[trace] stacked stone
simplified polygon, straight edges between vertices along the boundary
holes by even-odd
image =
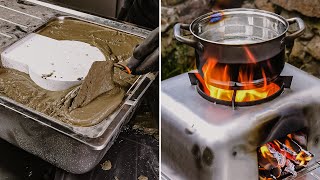
[[[210,0],[162,0],[161,18],[162,44],[161,42],[162,50],[161,54],[162,56],[162,79],[164,79],[177,75],[194,68],[194,63],[195,59],[194,54],[194,49],[180,43],[175,40],[173,36],[173,27],[177,22],[186,23],[190,23],[194,19],[199,16],[205,13],[210,12],[212,6],[211,5]]]

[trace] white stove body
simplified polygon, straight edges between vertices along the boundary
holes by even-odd
[[[210,102],[200,96],[196,90],[191,84],[187,73],[169,79],[162,82],[161,112],[162,142],[162,156],[161,163],[163,179],[187,179],[194,180],[198,179],[215,180],[258,180],[258,166],[256,149],[264,143],[279,137],[293,132],[305,127],[309,128],[308,133],[308,150],[316,155],[309,164],[313,164],[320,160],[320,80],[288,64],[287,63],[281,75],[286,76],[293,76],[293,80],[290,89],[285,89],[281,95],[273,100],[259,105],[244,107],[237,107],[235,111],[229,106],[221,105]],[[308,113],[307,115],[305,109],[307,107]],[[319,112],[319,116],[315,115]]]

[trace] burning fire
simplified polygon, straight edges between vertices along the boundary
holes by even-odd
[[[218,63],[216,59],[210,56],[202,68],[204,75],[204,85],[207,89],[209,93],[207,94],[214,98],[227,101],[232,101],[234,91],[227,88],[216,87],[220,83],[229,84],[231,81],[231,76],[235,76],[238,78],[232,80],[246,85],[240,90],[236,90],[235,102],[248,102],[263,99],[272,95],[281,89],[277,84],[273,83],[268,84],[266,75],[265,71],[261,66],[261,74],[263,78],[263,85],[260,87],[258,87],[252,83],[254,79],[254,71],[249,68],[240,67],[238,72],[231,72],[230,65]],[[247,47],[244,47],[244,51],[246,52],[248,60],[248,64],[256,64],[256,60],[253,55]]]
[[[259,148],[258,151],[259,168],[260,180],[270,180],[277,179],[282,176],[291,174],[296,177],[297,173],[296,171],[300,168],[305,167],[308,162],[312,160],[313,154],[304,149],[306,141],[306,136],[302,132],[297,133],[286,135],[288,136],[279,140],[275,140],[264,145]]]
[[[225,82],[230,82],[230,73],[228,64],[223,66],[219,65],[217,61],[211,58],[207,60],[207,63],[203,66],[204,78],[204,82],[206,86],[209,91],[211,97],[227,101],[231,101],[233,96],[234,90],[224,89],[216,87],[212,85],[212,80],[216,81]],[[253,79],[253,72],[249,74],[244,69],[240,69],[238,76],[238,82],[246,84],[249,84],[244,87],[244,90],[236,90],[236,97],[235,102],[245,102],[258,100],[263,99],[267,97],[272,95],[278,91],[279,91],[280,87],[275,83],[267,84],[267,79],[263,69],[262,70],[262,74],[264,82],[262,87],[257,87],[251,83]]]

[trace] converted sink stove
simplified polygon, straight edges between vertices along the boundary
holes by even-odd
[[[189,74],[187,73],[169,79],[162,82],[162,155],[162,175],[163,179],[184,179],[245,180],[255,180],[259,179],[258,150],[264,144],[279,138],[285,137],[289,134],[304,130],[307,136],[307,145],[306,149],[314,155],[312,159],[304,169],[299,171],[298,175],[294,178],[309,179],[320,179],[315,175],[317,171],[306,173],[319,167],[320,155],[320,120],[320,80],[286,63],[283,71],[280,76],[293,76],[290,89],[285,89],[279,96],[272,100],[264,103],[251,106],[238,107],[232,108],[232,107],[211,102],[199,94],[194,85],[190,84]],[[294,176],[282,176],[278,179],[291,178]]]

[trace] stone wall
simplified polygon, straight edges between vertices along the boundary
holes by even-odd
[[[186,23],[190,23],[192,20],[200,15],[210,11],[210,0],[162,0],[161,17],[161,24],[162,40],[161,44],[162,50],[161,54],[163,59],[162,64],[162,80],[182,73],[194,68],[194,50],[188,46],[182,44],[176,41],[173,36],[173,27],[177,22]]]
[[[162,45],[162,78],[165,79],[187,71],[195,67],[194,60],[194,50],[176,41],[173,37],[172,29],[174,24],[178,22],[189,23],[194,19],[200,15],[209,12],[213,9],[220,9],[237,7],[254,8],[270,11],[281,15],[286,18],[297,17],[301,17],[304,21],[306,25],[306,31],[302,36],[287,46],[287,62],[320,78],[320,0],[248,0],[244,1],[238,0],[162,0]],[[289,32],[295,28],[294,26],[290,28]]]

